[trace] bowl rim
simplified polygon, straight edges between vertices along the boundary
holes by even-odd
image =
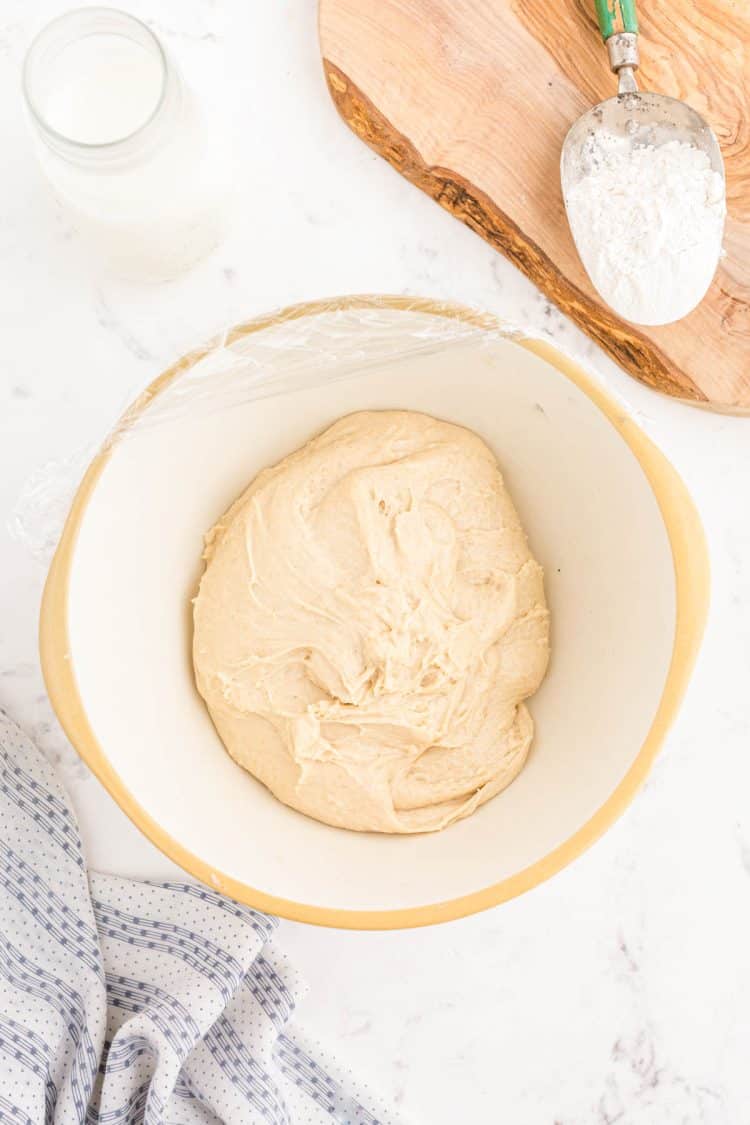
[[[648,734],[629,769],[606,800],[570,837],[532,864],[494,884],[449,900],[398,909],[356,910],[301,903],[271,895],[213,868],[170,835],[151,817],[121,781],[93,732],[78,688],[69,644],[68,593],[76,541],[90,499],[111,453],[112,443],[105,443],[89,465],[74,498],[46,580],[40,611],[39,636],[41,666],[50,701],[71,744],[129,818],[157,848],[194,878],[248,906],[295,921],[348,929],[394,929],[416,927],[456,919],[508,901],[552,877],[588,849],[627,808],[648,774],[684,695],[701,643],[708,612],[710,582],[708,554],[702,524],[688,492],[677,471],[621,406],[575,363],[547,341],[520,334],[497,317],[457,303],[398,296],[356,295],[296,304],[238,325],[222,338],[225,344],[287,321],[331,311],[361,308],[382,308],[432,314],[501,333],[556,367],[602,412],[636,457],[656,498],[669,539],[675,571],[676,618],[672,657],[659,704]],[[124,414],[119,425],[130,425],[165,388],[212,350],[212,342],[180,358],[145,389]]]

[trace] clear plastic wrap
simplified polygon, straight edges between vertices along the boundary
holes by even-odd
[[[216,411],[262,398],[310,388],[363,374],[384,363],[495,336],[523,335],[520,330],[506,324],[501,327],[494,318],[434,302],[392,298],[344,298],[340,301],[294,306],[227,330],[203,348],[186,355],[155,385],[145,391],[119,421],[109,439],[122,438],[137,417],[139,426],[161,425],[196,409]],[[394,311],[410,313],[408,326]]]
[[[28,479],[11,516],[10,530],[42,563],[50,560],[81,477],[98,450],[128,438],[134,430],[172,424],[188,413],[220,411],[267,397],[330,384],[418,354],[424,355],[473,342],[482,347],[499,338],[543,338],[492,316],[459,305],[414,298],[357,296],[291,306],[226,330],[208,344],[185,355],[132,401],[102,442],[89,444],[72,452],[67,458],[43,465]]]

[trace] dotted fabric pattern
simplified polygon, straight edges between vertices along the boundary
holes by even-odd
[[[292,1018],[305,986],[272,940],[278,922],[196,883],[141,882],[87,872],[74,812],[50,765],[14,724],[0,712],[0,1125],[215,1125],[219,1123],[283,1125],[396,1125],[395,1118],[377,1105],[370,1094],[308,1042]]]

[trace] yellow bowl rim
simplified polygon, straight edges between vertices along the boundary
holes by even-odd
[[[550,878],[589,848],[626,809],[648,774],[683,698],[699,649],[708,613],[710,581],[708,555],[702,525],[685,485],[671,464],[621,407],[578,366],[546,341],[515,334],[497,317],[455,303],[396,296],[358,295],[297,304],[235,327],[225,339],[229,342],[288,321],[336,309],[383,308],[432,314],[511,336],[518,344],[546,360],[572,382],[600,409],[633,452],[650,484],[662,514],[672,550],[676,583],[676,622],[672,658],[657,712],[643,745],[624,777],[596,812],[564,842],[526,868],[490,886],[447,901],[390,910],[350,910],[300,903],[270,895],[213,868],[176,841],[141,807],[113,769],[92,730],[78,689],[70,649],[68,623],[68,590],[76,540],[90,498],[109,457],[111,445],[106,444],[89,465],[73,501],[43,591],[39,629],[41,666],[51,703],[72,745],[129,818],[159,849],[191,875],[216,890],[258,910],[302,922],[347,929],[391,929],[415,927],[456,919],[505,902]],[[176,361],[146,389],[123,415],[123,424],[132,424],[160,392],[211,350],[213,343]]]

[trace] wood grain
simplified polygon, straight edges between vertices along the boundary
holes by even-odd
[[[750,12],[739,15],[732,0],[653,0],[642,22],[642,84],[688,100],[714,124],[727,166],[729,219],[725,241],[726,255],[703,305],[676,326],[638,329],[621,321],[600,302],[579,262],[567,225],[559,185],[559,151],[568,127],[589,105],[614,93],[614,85],[587,1],[558,0],[552,25],[547,0],[476,0],[381,0],[377,6],[360,0],[320,0],[320,30],[325,74],[336,107],[354,132],[410,180],[502,252],[633,375],[660,391],[707,406],[738,411],[750,410],[750,96],[747,79],[750,48]]]

